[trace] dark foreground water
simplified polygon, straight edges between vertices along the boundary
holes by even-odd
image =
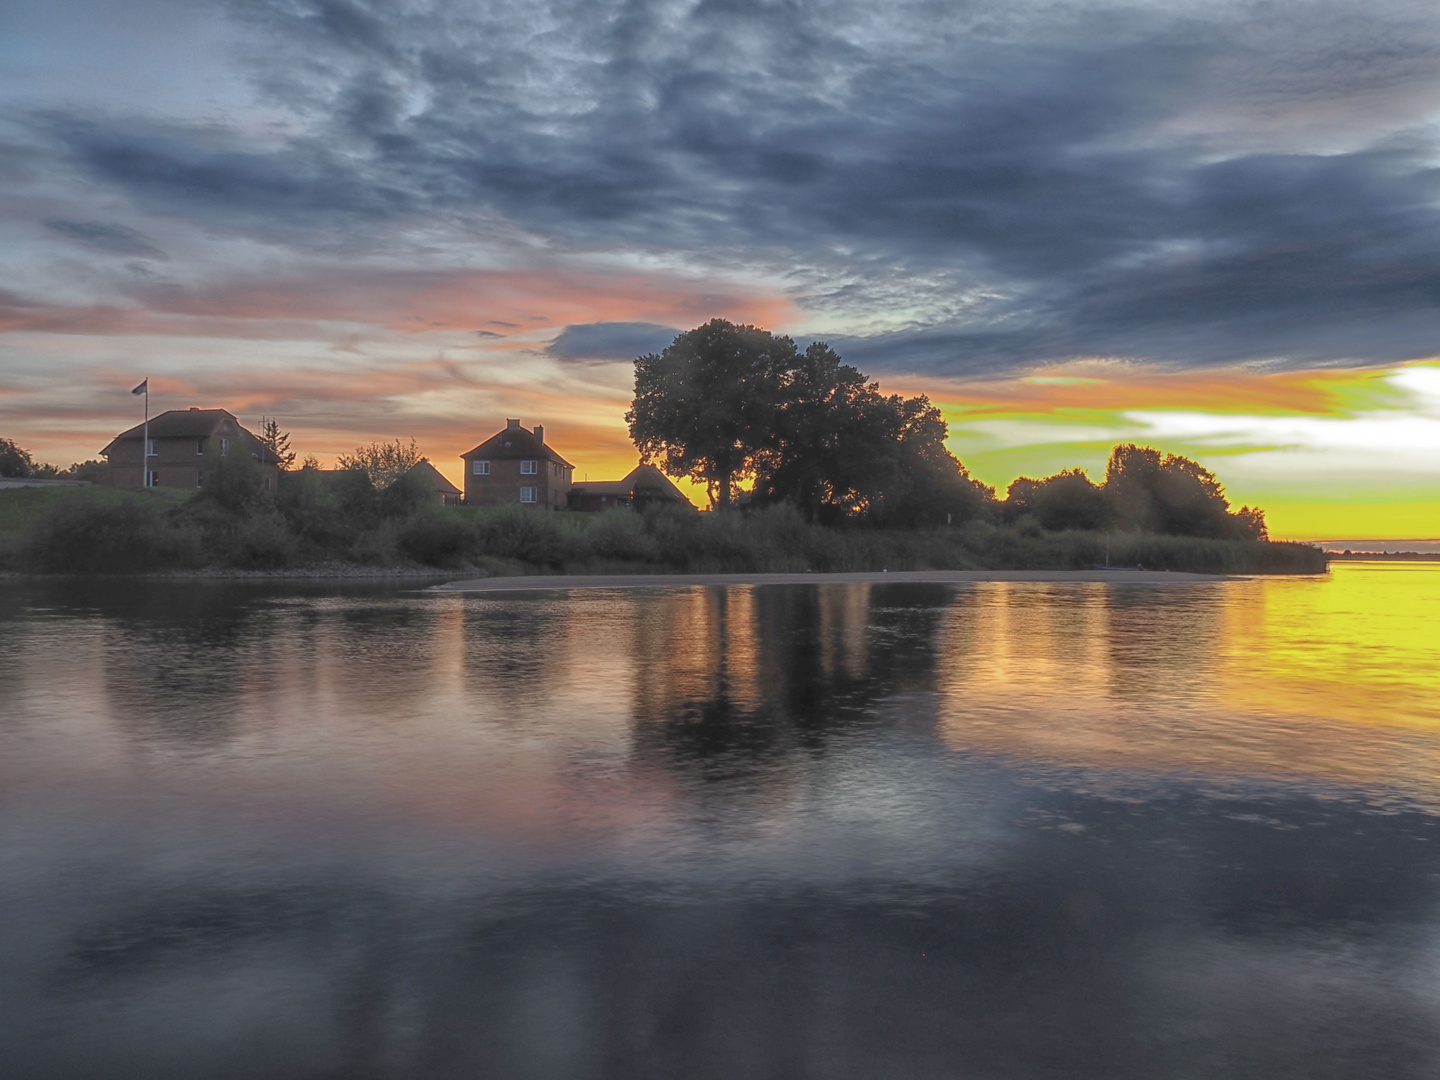
[[[1330,578],[1175,586],[781,587],[459,597],[393,590],[305,591],[201,585],[0,583],[0,1073],[7,1077],[1102,1078],[1430,1078],[1440,1075],[1440,646],[1434,626],[1440,572],[1347,565]]]

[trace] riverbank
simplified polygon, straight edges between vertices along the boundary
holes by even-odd
[[[1032,570],[845,572],[616,575],[537,575],[482,578],[449,582],[431,587],[432,591],[478,593],[588,589],[629,589],[701,586],[739,586],[839,584],[963,584],[981,582],[1037,582],[1044,583],[1087,582],[1165,584],[1175,585],[1240,580],[1238,576],[1176,572],[1097,568],[1092,570]]]
[[[212,487],[177,503],[170,493],[128,493],[86,488],[41,493],[0,492],[0,570],[53,574],[183,574],[187,576],[280,577],[388,576],[412,572],[476,579],[532,575],[770,574],[916,572],[1084,572],[1103,565],[1203,574],[1323,574],[1326,555],[1310,545],[1119,531],[1044,530],[1033,522],[1008,523],[984,517],[934,528],[886,528],[858,523],[833,527],[809,522],[786,505],[728,514],[612,511],[596,514],[439,506],[394,487],[350,500],[266,500],[238,510],[211,499]]]

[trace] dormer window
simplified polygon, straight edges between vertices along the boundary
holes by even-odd
[[[520,464],[520,471],[521,475],[538,475],[538,460],[522,460]]]

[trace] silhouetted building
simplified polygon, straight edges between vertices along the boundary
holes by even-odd
[[[441,474],[428,460],[423,458],[407,472],[407,476],[415,478],[434,490],[441,504],[458,504],[462,497],[462,491]]]
[[[649,505],[670,505],[692,509],[694,504],[656,467],[647,463],[638,466],[621,481],[585,481],[571,484],[569,504],[572,509],[595,512],[608,509],[632,507],[639,509]]]
[[[278,480],[279,458],[258,437],[240,425],[233,415],[222,409],[171,410],[148,420],[148,445],[144,447],[146,424],[137,425],[115,437],[100,453],[109,463],[108,485],[118,487],[177,487],[194,489],[201,486],[203,460],[206,453],[247,453],[259,463],[265,490],[274,490]]]
[[[545,443],[543,426],[538,425],[531,431],[522,427],[519,420],[507,419],[507,427],[461,457],[465,463],[464,500],[467,505],[496,506],[516,504],[548,509],[565,509],[572,484],[573,466]]]

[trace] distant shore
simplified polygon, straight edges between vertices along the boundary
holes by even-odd
[[[1043,583],[1092,582],[1163,584],[1209,583],[1242,579],[1244,575],[1216,575],[1178,572],[1099,568],[1090,570],[1011,570],[802,573],[748,573],[621,575],[535,575],[482,578],[449,582],[431,587],[433,591],[474,593],[609,588],[625,589],[725,585],[870,584],[961,584],[983,582],[1039,582]]]

